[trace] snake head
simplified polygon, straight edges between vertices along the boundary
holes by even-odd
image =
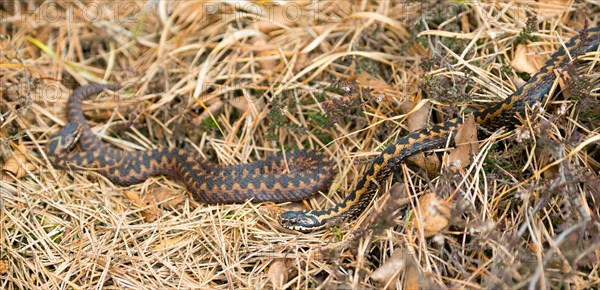
[[[310,211],[296,212],[298,211],[291,211],[283,213],[279,217],[279,221],[282,226],[288,229],[303,232],[307,232],[316,230],[325,227],[326,224],[322,222],[315,216],[310,213]]]
[[[81,124],[68,123],[61,131],[53,135],[48,145],[48,150],[49,154],[58,155],[62,152],[67,152],[72,151],[81,137],[83,129]]]

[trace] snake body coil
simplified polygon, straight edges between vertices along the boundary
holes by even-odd
[[[130,152],[121,150],[104,143],[91,131],[81,109],[83,99],[91,95],[97,94],[105,89],[116,90],[121,88],[117,85],[91,84],[75,89],[68,105],[68,124],[61,130],[52,136],[48,146],[48,158],[53,165],[62,169],[92,169],[105,176],[115,184],[124,185],[139,183],[154,175],[165,175],[182,181],[196,200],[203,202],[221,203],[242,202],[250,200],[258,202],[269,201],[277,202],[302,200],[328,185],[332,176],[330,163],[323,154],[313,151],[296,151],[279,154],[248,164],[232,166],[222,166],[200,160],[195,152],[178,148],[164,148],[152,150]],[[71,150],[79,143],[81,151],[77,152]]]
[[[429,129],[414,132],[398,140],[384,149],[382,153],[374,159],[372,163],[353,191],[341,202],[329,209],[297,212],[292,211],[284,213],[279,217],[281,225],[292,230],[305,231],[311,231],[348,218],[354,218],[360,215],[373,199],[382,181],[390,175],[394,169],[409,156],[424,151],[442,147],[448,144],[453,145],[453,140],[457,126],[462,123],[464,119],[458,118],[436,125]],[[479,139],[487,137],[488,132],[493,132],[503,127],[512,130],[519,122],[518,115],[524,116],[527,107],[544,100],[556,78],[553,70],[563,67],[569,60],[569,56],[562,47],[545,64],[528,82],[516,91],[504,101],[495,104],[486,109],[474,113],[475,120],[482,129],[478,130]],[[600,26],[587,30],[585,41],[578,42],[579,36],[573,37],[566,46],[570,52],[570,56],[574,58],[589,51],[597,49],[600,38]]]

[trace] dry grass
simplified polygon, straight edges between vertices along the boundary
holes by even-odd
[[[436,105],[428,124],[461,112],[467,104],[477,107],[506,97],[523,83],[515,71],[544,60],[588,21],[591,27],[600,24],[600,7],[592,1],[569,1],[457,4],[453,2],[334,1],[289,1],[228,1],[74,2],[66,4],[43,4],[38,1],[0,1],[1,146],[4,168],[21,164],[28,170],[3,171],[1,190],[0,272],[2,288],[258,288],[283,286],[287,288],[378,288],[382,287],[471,288],[577,288],[598,287],[600,170],[598,98],[598,52],[589,53],[583,65],[569,68],[571,98],[556,99],[543,110],[532,112],[521,129],[483,142],[473,162],[456,170],[437,170],[430,178],[419,169],[402,165],[395,177],[398,185],[380,195],[368,212],[356,221],[311,234],[300,234],[283,230],[276,221],[277,212],[290,209],[330,207],[351,190],[370,159],[410,128],[398,105],[415,100],[420,108],[419,90]],[[331,188],[298,205],[253,204],[209,205],[191,200],[180,183],[160,177],[124,189],[91,172],[53,170],[45,157],[45,143],[66,122],[64,108],[71,90],[83,83],[103,80],[131,85],[134,89],[115,97],[103,95],[83,107],[91,125],[106,142],[127,150],[179,145],[197,151],[199,159],[226,164],[247,163],[286,148],[323,149],[334,162],[337,175]],[[425,239],[423,204],[417,204],[417,198],[432,191],[450,211],[449,226]],[[517,42],[528,44],[526,57],[515,63]],[[283,17],[284,12],[302,11],[301,18]],[[148,202],[133,202],[140,195]],[[155,207],[155,202],[176,205]],[[169,198],[157,198],[167,190]]]

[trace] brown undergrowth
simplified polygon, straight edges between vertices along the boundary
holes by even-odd
[[[531,109],[514,132],[496,132],[487,140],[475,140],[475,126],[464,128],[459,147],[424,153],[399,168],[393,180],[381,181],[382,191],[372,205],[358,220],[306,235],[281,229],[275,217],[282,210],[331,207],[351,191],[372,158],[405,133],[461,115],[507,97],[527,80],[567,39],[578,34],[584,26],[600,25],[600,7],[592,1],[574,4],[569,1],[495,1],[490,4],[465,1],[299,1],[168,1],[83,2],[0,1],[0,149],[2,153],[0,284],[4,289],[65,288],[360,288],[598,288],[600,169],[598,85],[600,52],[591,52],[572,65],[560,69],[554,99]],[[282,150],[313,149],[324,151],[335,163],[336,176],[330,189],[298,204],[255,204],[211,205],[193,201],[180,183],[160,176],[129,187],[116,186],[93,172],[55,170],[49,165],[44,150],[50,136],[66,123],[65,105],[73,88],[91,81],[108,81],[130,85],[116,95],[103,94],[86,102],[83,108],[91,127],[104,141],[124,150],[142,150],[162,146],[180,146],[196,152],[199,160],[227,165],[251,162]]]

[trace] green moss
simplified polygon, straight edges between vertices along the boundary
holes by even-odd
[[[379,73],[379,63],[374,60],[365,57],[359,56],[357,59],[356,73],[359,74],[364,71],[372,75],[378,75]]]
[[[501,72],[509,76],[511,76],[515,73],[514,72],[511,66],[507,64],[505,64],[500,68]]]
[[[335,235],[336,233],[336,238],[335,238],[337,242],[341,242],[342,241],[344,236],[342,230],[335,226],[331,228],[331,230]]]
[[[534,16],[530,17],[529,17],[527,21],[527,25],[521,30],[514,43],[515,46],[522,43],[525,44],[530,41],[534,42],[539,40],[539,37],[532,35],[532,33],[537,31],[537,18]]]
[[[215,122],[217,121],[212,118],[204,118],[206,119],[202,119],[202,124],[208,129],[214,129],[218,128],[218,124]]]
[[[299,150],[299,147],[296,145],[285,145],[284,147],[283,145],[283,150],[286,151],[294,151]]]
[[[522,79],[526,81],[527,81],[531,78],[530,74],[522,72],[517,72],[517,75]]]
[[[596,120],[600,119],[600,111],[594,108],[590,108],[590,109],[582,111],[580,116],[581,116],[582,119],[587,120]]]
[[[331,121],[331,120],[326,114],[319,112],[315,114],[310,114],[308,115],[310,119],[314,121],[318,126],[322,127],[326,127],[330,125]]]
[[[435,64],[432,58],[425,58],[420,64],[420,66],[422,70],[427,72],[432,70]]]
[[[443,38],[442,43],[451,50],[456,53],[461,53],[459,52],[463,51],[466,46],[467,42],[466,40],[459,39],[455,37],[451,37],[453,38]]]

